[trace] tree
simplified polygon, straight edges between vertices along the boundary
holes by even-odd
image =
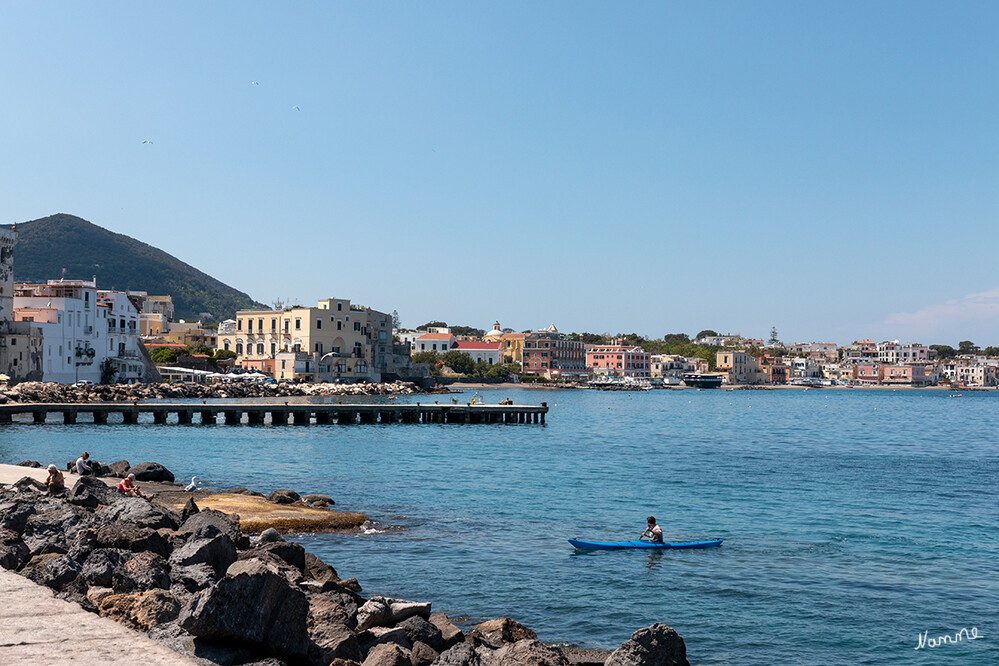
[[[214,357],[214,349],[209,346],[205,344],[201,343],[191,348],[191,354],[199,354],[206,355],[210,357]]]
[[[431,328],[438,328],[447,327],[446,322],[440,321],[431,321],[426,323],[421,326],[417,327],[417,330],[425,330]]]
[[[694,336],[694,340],[701,339],[705,337],[717,337],[718,333],[715,331],[710,329],[706,329],[701,331]]]
[[[424,351],[416,353],[412,356],[412,360],[414,363],[418,363],[434,365],[440,360],[437,351]]]
[[[486,371],[484,377],[492,379],[507,379],[511,373],[506,367],[499,365],[490,365]]]
[[[117,374],[117,370],[116,365],[111,358],[106,358],[100,365],[100,384],[109,384],[113,383]]]
[[[992,357],[999,356],[999,347],[991,346],[987,346],[982,352],[985,356]]]
[[[392,317],[392,324],[393,328],[397,330],[401,329],[401,320],[397,310],[393,310],[391,315]]]
[[[667,334],[663,336],[663,342],[667,345],[678,345],[691,343],[689,337],[683,333],[673,333],[671,334]]]
[[[451,333],[454,335],[458,336],[481,337],[484,333],[484,331],[475,327],[454,325],[450,327]]]
[[[604,342],[609,336],[584,332],[580,334],[580,339],[586,344],[600,344]]]
[[[233,359],[237,358],[237,354],[233,351],[224,349],[217,349],[214,354],[214,360],[222,360]]]
[[[450,368],[458,374],[467,375],[473,374],[475,370],[475,362],[469,354],[455,350],[446,352],[440,357],[446,366]]]
[[[958,353],[963,355],[966,354],[977,354],[980,352],[980,348],[971,341],[966,340],[959,342]]]
[[[161,364],[167,364],[176,363],[178,356],[178,350],[166,347],[160,347],[153,350],[151,357],[154,363]]]
[[[937,358],[942,359],[951,358],[957,355],[958,352],[952,347],[948,345],[929,345],[930,349],[936,351]]]
[[[771,346],[777,345],[779,343],[778,332],[775,326],[771,328],[770,335],[768,342]]]

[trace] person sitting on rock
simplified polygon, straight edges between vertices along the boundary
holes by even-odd
[[[62,492],[65,490],[65,481],[63,473],[54,465],[48,465],[48,476],[45,482],[49,496],[53,496]]]
[[[135,474],[127,474],[118,485],[118,490],[128,497],[145,497],[145,496],[134,482],[135,478]]]
[[[75,464],[76,472],[81,476],[93,475],[93,469],[86,463],[90,456],[88,452],[84,451],[82,455],[77,460]]]
[[[649,516],[647,519],[648,526],[639,539],[648,537],[650,542],[655,543],[663,543],[663,536],[661,528],[657,524],[656,520],[654,516]]]

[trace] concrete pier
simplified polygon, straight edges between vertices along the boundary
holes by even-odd
[[[544,424],[549,407],[543,402],[538,405],[403,404],[279,404],[227,402],[217,404],[138,402],[116,403],[12,403],[0,405],[0,425],[29,419],[35,423],[46,423],[49,418],[58,419],[51,422],[69,425],[80,423],[106,424],[111,423],[135,424],[140,422],[164,425],[170,423],[173,415],[177,424],[188,425],[196,423],[209,426],[219,422],[218,416],[222,415],[222,422],[228,425],[241,425],[244,421],[249,425],[289,425],[289,419],[294,425],[415,424],[447,423],[455,424]]]

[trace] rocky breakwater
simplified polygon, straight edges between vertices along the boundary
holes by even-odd
[[[185,383],[86,385],[71,385],[54,383],[26,382],[10,387],[0,384],[0,404],[11,403],[75,403],[159,400],[272,398],[326,395],[346,396],[403,395],[427,393],[417,385],[409,382],[338,384],[323,383],[309,384],[294,384],[290,383],[268,384],[258,382],[242,381],[227,383],[205,384]]]
[[[60,597],[126,625],[203,664],[296,664],[350,666],[503,666],[525,664],[561,666],[584,663],[620,665],[687,665],[684,642],[671,628],[658,624],[638,631],[611,655],[549,646],[539,642],[533,632],[508,618],[499,618],[463,631],[442,614],[432,614],[431,604],[375,596],[364,598],[356,579],[342,579],[333,567],[269,529],[252,542],[241,531],[238,518],[190,504],[179,514],[139,498],[125,498],[95,479],[82,477],[64,497],[48,498],[21,484],[0,487],[0,565],[52,589]]]

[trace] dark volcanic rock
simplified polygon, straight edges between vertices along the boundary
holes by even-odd
[[[486,660],[482,660],[483,648],[477,648],[466,642],[458,644],[441,654],[434,663],[434,666],[493,666],[494,662],[491,653],[485,648]]]
[[[186,502],[181,512],[180,518],[182,523],[187,521],[192,516],[200,512],[200,509],[195,502],[193,497],[191,497]]]
[[[513,643],[526,639],[536,639],[537,637],[534,632],[508,617],[502,617],[475,625],[469,635],[469,640],[477,645],[482,644],[492,647],[497,648],[506,643]]]
[[[117,490],[111,488],[101,481],[93,477],[88,476],[79,478],[70,490],[67,498],[70,503],[81,507],[94,508],[101,504],[109,505],[122,496]]]
[[[153,590],[134,594],[115,594],[104,596],[97,605],[99,614],[139,631],[147,631],[153,627],[173,621],[178,617],[182,606],[181,601],[171,593],[161,590]]]
[[[155,529],[164,528],[176,529],[179,525],[179,516],[168,510],[152,504],[148,500],[141,498],[134,498],[122,497],[117,500],[103,512],[103,517],[110,521],[132,522],[139,526]]]
[[[312,553],[305,552],[305,567],[304,572],[307,578],[322,583],[338,580],[338,575],[333,567],[324,562]]]
[[[328,496],[320,494],[308,494],[301,496],[301,500],[312,505],[323,508],[330,505],[335,505],[334,500]]]
[[[632,634],[631,638],[612,653],[606,662],[606,666],[689,666],[686,656],[686,651],[684,641],[675,630],[662,623],[657,623],[648,627],[640,629]]]
[[[9,529],[19,534],[24,532],[27,521],[36,511],[34,504],[25,502],[6,502],[0,505],[0,528]]]
[[[16,571],[22,568],[28,561],[30,557],[30,551],[17,532],[4,528],[0,528],[0,564],[3,568]]]
[[[40,468],[43,466],[38,462],[36,461],[27,460],[17,463],[17,466],[32,468]]]
[[[525,639],[514,643],[508,644],[495,652],[493,656],[497,662],[497,666],[519,666],[523,664],[530,664],[534,666],[569,666],[569,662],[558,648],[546,645],[535,639]]]
[[[291,490],[285,489],[279,489],[271,492],[267,497],[268,501],[279,504],[292,504],[299,501],[301,499],[299,494]]]
[[[169,559],[170,564],[174,566],[185,566],[199,564],[206,564],[212,567],[216,574],[220,577],[237,558],[237,551],[235,543],[225,534],[211,528],[213,535],[203,537],[194,535],[182,546],[173,551]],[[209,531],[202,529],[202,533]]]
[[[363,662],[363,666],[412,666],[409,651],[395,644],[388,643],[376,645],[372,648]]]
[[[169,545],[167,539],[158,531],[148,527],[141,527],[127,523],[115,523],[101,527],[97,530],[95,538],[98,546],[108,548],[119,548],[135,552],[150,551],[164,557],[169,554]]]
[[[273,542],[255,546],[249,553],[269,553],[277,557],[297,569],[301,573],[305,573],[306,557],[304,547],[297,543],[281,541],[283,542]]]
[[[142,552],[135,554],[125,562],[122,568],[115,571],[112,578],[112,588],[117,592],[133,592],[137,590],[168,589],[171,584],[168,565],[165,559],[159,555],[151,552]]]
[[[129,474],[135,474],[136,481],[163,481],[172,483],[175,479],[174,475],[169,470],[159,463],[151,462],[143,462],[130,467],[127,472]]]
[[[432,614],[427,620],[440,630],[446,648],[450,648],[454,645],[465,641],[465,637],[464,633],[458,626],[451,622],[445,614]]]
[[[433,624],[426,619],[417,616],[407,618],[396,626],[404,630],[410,643],[413,644],[421,642],[427,645],[437,652],[443,651],[446,647],[441,631]]]
[[[186,519],[177,531],[183,533],[196,534],[205,527],[213,527],[230,538],[234,543],[238,544],[243,536],[240,529],[239,516],[227,514],[213,509],[204,509]]]
[[[276,542],[285,542],[286,540],[282,537],[278,531],[273,528],[268,528],[262,532],[257,538],[256,543],[261,544]]]
[[[125,477],[128,473],[131,466],[127,460],[119,460],[109,465],[110,475],[119,478]]]
[[[315,595],[309,599],[308,630],[311,643],[309,647],[309,658],[314,663],[328,663],[335,658],[360,661],[362,657],[356,634],[351,630],[351,622],[345,609],[333,598],[322,595]]]
[[[261,497],[265,497],[265,495],[259,492],[250,490],[246,488],[242,487],[235,487],[220,491],[220,494],[242,494],[252,496]]]
[[[42,575],[41,580],[42,584],[57,590],[61,590],[67,586],[76,579],[82,569],[78,563],[67,555],[59,555],[59,556],[45,562],[42,569]]]
[[[424,643],[420,642],[415,642],[409,656],[413,666],[430,666],[439,656],[438,652]]]
[[[100,548],[92,551],[84,563],[80,575],[89,585],[94,586],[112,588],[114,576],[115,571],[123,567],[125,563],[132,557],[132,553],[121,548]]]
[[[219,576],[209,564],[195,564],[184,566],[172,566],[170,570],[171,590],[175,584],[181,586],[185,592],[192,593],[197,592],[211,586],[218,580]]]
[[[228,574],[213,587],[199,594],[192,605],[183,611],[179,620],[181,626],[194,635],[222,641],[243,641],[264,646],[279,654],[301,657],[305,656],[309,642],[307,630],[308,601],[303,593],[290,585],[283,577],[268,570],[264,564],[253,560],[248,560],[234,565]]]

